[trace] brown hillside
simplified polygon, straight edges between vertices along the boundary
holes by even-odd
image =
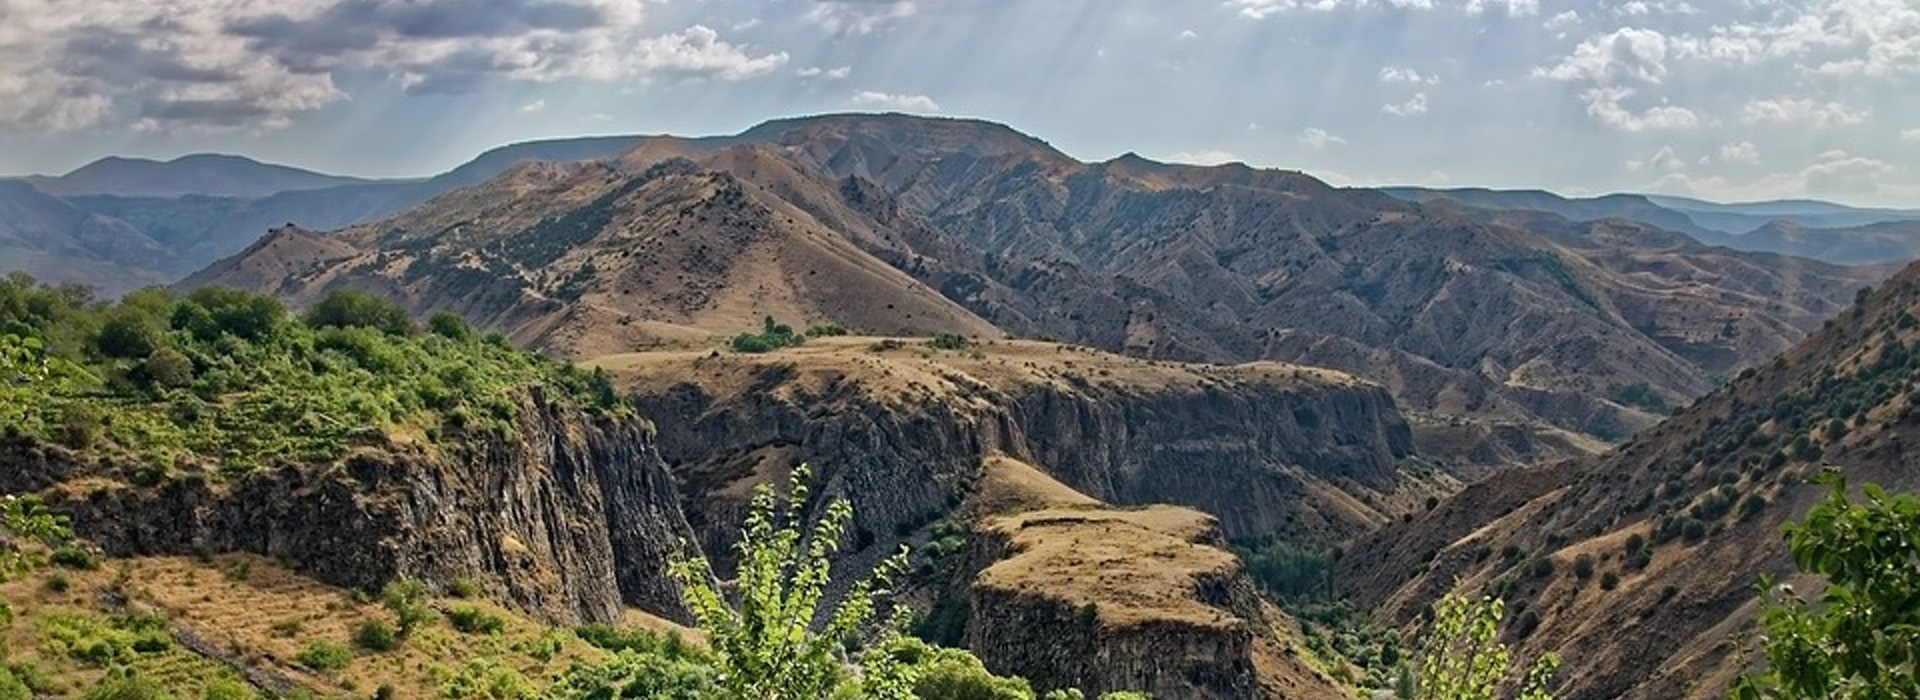
[[[852,244],[785,200],[754,183],[680,159],[661,162],[636,175],[605,165],[521,165],[480,187],[456,191],[382,222],[327,235],[355,252],[350,256],[288,244],[287,239],[312,235],[286,231],[187,280],[186,286],[229,285],[272,291],[301,305],[341,286],[378,290],[420,314],[450,308],[523,344],[575,356],[591,356],[756,329],[767,315],[797,324],[836,323],[888,332],[996,335],[994,327]],[[288,271],[289,277],[277,283],[245,271],[266,267]]]
[[[1873,481],[1898,490],[1920,489],[1914,446],[1919,443],[1916,347],[1920,347],[1920,268],[1910,268],[1774,361],[1758,367],[1608,455],[1535,472],[1511,472],[1469,488],[1439,508],[1404,524],[1391,525],[1350,545],[1341,574],[1353,592],[1380,605],[1384,621],[1409,625],[1423,606],[1449,587],[1501,592],[1540,624],[1523,642],[1528,651],[1560,650],[1568,662],[1560,675],[1571,699],[1717,697],[1748,661],[1736,636],[1751,625],[1753,584],[1760,575],[1791,572],[1778,526],[1802,515],[1820,493],[1803,479],[1824,464],[1837,465],[1854,483]],[[1633,557],[1628,540],[1645,540],[1648,556]],[[1575,574],[1582,557],[1594,565],[1590,579]],[[1613,591],[1599,585],[1609,575],[1619,578]]]

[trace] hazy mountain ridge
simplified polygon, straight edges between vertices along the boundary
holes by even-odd
[[[1741,250],[1789,254],[1842,264],[1877,264],[1902,263],[1920,256],[1920,210],[1861,208],[1813,200],[1787,200],[1726,204],[1662,195],[1613,194],[1590,198],[1571,198],[1537,190],[1494,190],[1482,188],[1453,188],[1389,187],[1382,190],[1396,197],[1421,202],[1451,201],[1481,210],[1547,212],[1578,221],[1631,220],[1690,235],[1701,242]]]
[[[166,161],[112,156],[99,159],[60,176],[34,176],[25,178],[40,190],[57,196],[108,195],[131,197],[174,197],[194,195],[251,198],[289,191],[315,189],[378,182],[370,179],[325,174],[289,166],[265,163],[242,156],[219,154],[190,154]]]

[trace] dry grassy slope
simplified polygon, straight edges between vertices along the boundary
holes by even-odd
[[[1401,468],[1412,447],[1407,427],[1381,389],[1339,372],[1267,362],[1226,366],[1143,360],[1078,347],[1031,341],[987,341],[965,351],[934,351],[923,339],[817,338],[800,347],[759,355],[702,350],[615,355],[591,361],[635,393],[644,412],[656,418],[663,455],[674,467],[694,526],[714,538],[729,537],[746,489],[795,461],[810,461],[855,502],[860,526],[884,544],[896,529],[914,527],[948,511],[953,494],[968,491],[983,457],[1003,453],[1037,465],[1084,493],[1115,503],[1181,502],[1217,515],[1231,536],[1341,537],[1382,522],[1452,484],[1441,475]],[[711,540],[707,551],[724,550],[721,540]]]
[[[1206,698],[1231,697],[1346,698],[1338,684],[1303,659],[1308,654],[1291,619],[1258,600],[1240,562],[1224,548],[1217,521],[1204,514],[1176,506],[1112,507],[1072,490],[1033,466],[1001,455],[985,459],[980,486],[967,505],[986,541],[981,547],[997,556],[968,583],[976,607],[968,629],[970,643],[992,667],[1088,688],[1145,689],[1160,697]],[[1078,617],[1091,610],[1093,619],[1055,627],[1026,624],[1031,616],[1061,610]],[[1082,644],[1102,649],[1096,654],[1058,653]],[[1026,654],[1037,647],[1050,653]]]
[[[997,335],[992,325],[870,255],[767,187],[681,159],[658,163],[636,173],[610,165],[521,165],[480,187],[453,192],[384,221],[328,235],[357,252],[350,256],[289,240],[306,234],[284,232],[189,279],[185,285],[234,284],[277,293],[298,304],[311,302],[337,286],[371,288],[397,299],[418,314],[449,308],[524,344],[573,356],[593,356],[664,343],[695,341],[755,328],[766,315],[801,325],[832,322],[887,332]],[[264,269],[291,274],[282,282],[252,271]]]
[[[1447,588],[1504,590],[1510,599],[1526,601],[1541,625],[1523,644],[1529,652],[1559,649],[1568,662],[1561,674],[1570,699],[1716,697],[1749,659],[1731,637],[1751,625],[1753,583],[1760,574],[1791,571],[1777,528],[1804,513],[1821,491],[1802,482],[1822,462],[1838,465],[1854,482],[1873,481],[1899,491],[1919,488],[1920,428],[1914,420],[1920,364],[1907,361],[1920,336],[1911,314],[1920,312],[1920,268],[1909,268],[1809,338],[1609,454],[1547,470],[1507,473],[1463,491],[1439,508],[1408,523],[1389,526],[1350,545],[1341,576],[1353,592],[1380,605],[1383,620],[1404,625]],[[1627,565],[1626,541],[1636,534],[1653,542],[1668,519],[1679,534],[1689,520],[1698,521],[1697,543],[1684,536],[1657,545],[1643,571]],[[1585,581],[1572,573],[1580,556],[1590,556],[1596,573]],[[1528,573],[1536,557],[1553,561],[1551,574]],[[1598,581],[1609,573],[1620,577],[1616,590],[1603,590]],[[1804,434],[1808,448],[1792,446]]]
[[[109,560],[104,568],[88,571],[44,571],[0,585],[0,595],[17,617],[2,630],[10,662],[29,662],[45,670],[70,692],[82,691],[102,679],[103,668],[69,656],[49,642],[48,622],[74,613],[101,621],[126,612],[150,613],[165,619],[176,641],[165,652],[136,655],[131,667],[184,697],[196,697],[206,684],[218,681],[245,681],[286,690],[302,689],[323,696],[367,696],[380,686],[391,685],[399,698],[439,697],[437,674],[457,671],[472,661],[489,660],[536,679],[563,672],[572,659],[591,660],[603,654],[568,633],[549,633],[552,628],[520,617],[511,610],[484,601],[434,600],[435,608],[472,605],[506,620],[506,629],[498,635],[462,634],[437,618],[416,631],[398,650],[386,652],[357,651],[345,669],[316,672],[296,660],[309,643],[325,641],[351,648],[355,632],[367,621],[395,622],[379,603],[358,601],[349,590],[326,586],[252,555],[229,555],[207,560],[167,557]],[[550,640],[558,651],[544,660],[526,651]],[[57,576],[69,582],[67,591],[54,591],[47,582]]]

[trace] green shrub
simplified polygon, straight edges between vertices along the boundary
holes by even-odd
[[[329,671],[342,669],[352,661],[352,651],[345,646],[323,640],[317,640],[310,643],[297,655],[296,660],[301,664],[317,671]]]
[[[99,559],[93,552],[71,544],[65,544],[56,548],[51,552],[49,560],[54,564],[67,569],[86,570],[96,569],[99,565]]]
[[[1605,591],[1610,591],[1615,590],[1619,582],[1619,576],[1614,572],[1610,571],[1603,573],[1599,583],[1601,589]]]
[[[480,594],[480,589],[477,583],[467,578],[462,577],[451,580],[446,586],[446,591],[449,596],[462,599],[477,598]]]
[[[1575,559],[1573,571],[1576,577],[1581,580],[1585,580],[1589,578],[1593,575],[1595,562],[1593,557],[1589,554],[1579,554]]]
[[[400,644],[399,635],[392,626],[380,621],[369,621],[359,627],[355,636],[355,644],[363,649],[376,652],[382,652],[391,651],[398,648]]]
[[[345,328],[358,327],[369,328],[393,335],[406,335],[414,331],[406,310],[378,296],[357,290],[343,289],[334,292],[310,308],[304,318],[306,325],[315,328]]]
[[[457,606],[446,611],[445,615],[455,629],[465,633],[490,634],[497,634],[505,629],[505,621],[499,616],[487,613],[474,606]]]
[[[431,314],[427,325],[429,332],[455,341],[464,342],[471,340],[473,336],[472,330],[463,317],[453,313],[442,311]]]
[[[409,579],[402,579],[388,583],[383,587],[380,598],[383,606],[395,615],[401,636],[407,634],[423,623],[433,618],[435,612],[425,604],[429,592],[425,584],[417,580]]]
[[[928,342],[929,346],[939,350],[963,350],[968,348],[972,343],[965,337],[957,334],[941,332],[937,334]]]
[[[252,687],[240,681],[229,679],[217,679],[208,683],[202,691],[201,700],[253,700],[259,696]]]
[[[797,346],[804,343],[806,336],[798,334],[788,325],[779,323],[770,316],[764,319],[762,333],[742,333],[734,337],[729,343],[735,352],[749,353],[763,353],[787,347]]]
[[[168,692],[158,684],[139,675],[125,676],[110,676],[95,685],[82,696],[83,700],[174,700],[176,696]]]

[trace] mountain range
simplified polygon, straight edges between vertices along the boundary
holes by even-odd
[[[529,346],[580,358],[740,333],[768,315],[801,325],[839,324],[874,332],[1058,338],[1143,357],[1228,362],[1268,359],[1339,368],[1384,384],[1419,417],[1423,442],[1465,467],[1588,452],[1655,422],[1663,406],[1685,403],[1741,368],[1787,347],[1887,271],[1711,247],[1645,224],[1612,219],[1583,223],[1555,217],[1490,218],[1456,205],[1418,206],[1371,190],[1336,188],[1298,172],[1163,164],[1132,155],[1097,163],[1078,162],[1035,138],[986,122],[885,115],[842,115],[774,121],[725,139],[644,138],[616,158],[577,164],[524,164],[478,186],[448,193],[392,217],[326,234],[287,226],[185,280],[188,287],[216,284],[272,292],[300,305],[342,286],[378,290],[420,315],[454,309]]]
[[[1789,200],[1728,204],[1662,195],[1616,194],[1590,198],[1570,198],[1538,190],[1445,189],[1394,187],[1382,191],[1410,201],[1452,200],[1481,210],[1526,210],[1548,212],[1579,221],[1594,221],[1612,218],[1630,220],[1689,235],[1704,243],[1741,250],[1782,253],[1844,264],[1903,263],[1920,256],[1920,210],[1859,208],[1813,200]]]
[[[48,556],[58,567],[0,585],[10,657],[0,681],[36,667],[73,686],[123,675],[162,679],[194,694],[214,678],[272,692],[451,694],[469,673],[532,690],[605,660],[587,623],[670,629],[693,620],[673,563],[695,553],[731,575],[756,491],[811,472],[816,490],[787,515],[813,517],[850,504],[831,591],[905,546],[913,553],[891,591],[926,641],[970,649],[984,669],[1041,689],[1146,690],[1161,698],[1333,698],[1380,690],[1445,593],[1507,600],[1502,638],[1526,657],[1559,651],[1558,698],[1717,698],[1749,663],[1756,579],[1793,570],[1777,533],[1821,494],[1805,478],[1828,465],[1899,491],[1920,488],[1911,462],[1920,402],[1920,265],[1848,264],[1722,243],[1768,241],[1862,261],[1900,250],[1905,213],[1799,201],[1729,205],[1629,194],[1577,200],[1542,192],[1343,188],[1288,170],[1160,163],[1134,154],[1088,163],[999,123],[890,114],[839,114],[776,120],[724,137],[627,136],[511,145],[423,181],[350,181],[229,158],[159,164],[109,161],[58,179],[0,181],[0,242],[9,267],[112,289],[171,282],[172,288],[94,305],[71,291],[0,278],[0,390],[18,410],[0,414],[0,492],[37,494],[85,545]],[[398,642],[365,632],[406,607],[369,592],[410,580],[446,612]],[[621,657],[708,662],[638,633]],[[253,171],[263,186],[201,170]]]

